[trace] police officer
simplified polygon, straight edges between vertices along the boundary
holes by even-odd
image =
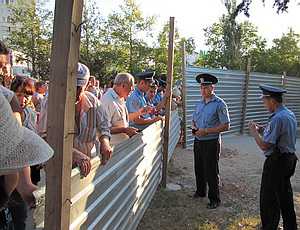
[[[126,104],[129,114],[138,112],[141,108],[145,108],[147,111],[145,115],[140,116],[132,121],[130,122],[130,126],[140,129],[144,129],[145,128],[149,125],[153,123],[162,119],[160,116],[157,116],[152,118],[150,114],[153,112],[153,108],[147,105],[146,99],[145,98],[145,94],[149,89],[150,85],[154,82],[153,78],[155,74],[155,72],[142,72],[144,73],[136,74],[135,76],[137,81],[137,85],[135,89],[132,93],[127,99]]]
[[[283,225],[284,229],[289,230],[297,229],[296,217],[294,208],[292,186],[291,188],[290,177],[294,174],[297,161],[295,153],[297,122],[294,113],[282,105],[282,95],[287,91],[279,88],[266,85],[261,85],[260,88],[263,93],[262,97],[264,105],[272,114],[266,127],[264,128],[253,122],[249,122],[249,129],[257,144],[264,153],[266,157],[263,170],[260,195],[260,211],[263,230],[272,230],[277,229],[279,222],[281,213],[283,220]],[[261,132],[263,136],[259,136]]]
[[[167,84],[165,80],[159,79],[158,82],[158,89],[156,94],[153,100],[154,107],[155,106],[156,106],[161,102],[163,101],[166,88]],[[165,75],[160,76],[162,77]]]
[[[219,184],[219,169],[218,165],[220,150],[220,133],[229,130],[230,124],[229,112],[226,103],[219,97],[214,94],[215,84],[219,81],[215,76],[208,74],[200,74],[195,78],[200,85],[202,98],[197,106],[192,118],[193,126],[193,134],[195,135],[194,146],[194,163],[197,189],[193,197],[195,198],[206,197],[207,189],[207,183],[208,185],[208,197],[210,201],[206,207],[210,209],[215,209],[220,205]]]

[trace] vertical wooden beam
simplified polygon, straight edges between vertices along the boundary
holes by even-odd
[[[170,26],[169,36],[168,57],[168,64],[167,77],[166,98],[166,105],[165,126],[164,132],[163,159],[163,165],[162,180],[162,184],[163,188],[166,188],[167,180],[167,167],[168,163],[169,141],[170,123],[171,111],[172,89],[173,78],[173,74],[174,52],[174,38],[175,30],[174,23],[175,19],[174,17],[170,17]]]
[[[248,56],[246,69],[245,76],[245,80],[243,93],[242,106],[242,115],[241,122],[240,133],[243,134],[244,132],[245,123],[247,108],[248,97],[249,85],[250,76],[251,66],[251,58],[249,57]]]
[[[286,88],[287,79],[287,75],[285,71],[284,70],[282,77],[282,83],[281,83],[283,88]],[[286,97],[285,93],[284,95],[283,93],[283,103],[285,104],[287,102]]]
[[[185,74],[186,68],[186,55],[185,42],[183,42],[182,47],[182,70],[181,68],[182,74],[182,100],[183,118],[183,124],[184,122],[183,131],[183,148],[186,148],[187,133],[186,120],[186,78]]]
[[[79,56],[80,36],[80,25],[82,18],[83,0],[56,0],[52,49],[51,64],[51,72],[49,93],[48,116],[48,126],[47,139],[49,143],[55,151],[54,158],[46,165],[46,199],[45,230],[52,230],[69,229],[71,196],[70,198],[71,186],[72,154],[75,115],[76,75]]]

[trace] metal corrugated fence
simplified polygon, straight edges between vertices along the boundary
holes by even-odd
[[[287,89],[288,93],[285,98],[287,107],[291,109],[295,114],[297,118],[298,124],[299,126],[300,124],[300,105],[299,107],[300,99],[300,78],[298,77],[287,76],[286,79],[285,88]]]
[[[162,161],[163,127],[161,122],[157,122],[147,128],[141,133],[117,145],[114,150],[112,159],[104,166],[100,166],[100,158],[94,158],[92,163],[93,167],[91,173],[85,178],[81,178],[79,170],[73,170],[71,184],[71,223],[70,229],[99,229],[104,230],[108,229],[123,230],[134,230],[137,226],[150,202],[154,195],[157,188],[160,183],[162,174]],[[171,157],[179,140],[180,130],[180,121],[177,113],[173,112],[171,120],[170,140],[169,147],[169,157]]]
[[[268,113],[264,107],[260,98],[261,92],[259,88],[259,84],[268,84],[273,86],[284,87],[288,90],[288,94],[286,96],[286,105],[296,114],[299,126],[300,122],[300,78],[287,76],[283,81],[283,76],[251,72],[248,81],[246,81],[246,73],[241,71],[237,71],[214,69],[209,69],[189,66],[185,68],[184,79],[184,84],[186,95],[184,103],[185,103],[185,123],[186,129],[185,138],[186,142],[185,144],[188,149],[192,147],[194,138],[189,128],[192,122],[192,115],[198,102],[201,98],[199,85],[195,79],[196,75],[203,73],[209,73],[218,77],[219,81],[216,87],[216,94],[225,100],[228,106],[231,120],[231,129],[228,133],[240,133],[241,129],[246,132],[248,131],[248,121],[253,120],[261,124],[266,124],[268,117]],[[246,99],[246,83],[248,85],[247,102]],[[245,110],[245,119],[243,119],[243,107]]]
[[[170,160],[172,157],[177,144],[180,138],[181,122],[180,118],[179,117],[178,112],[173,111],[171,115],[170,135],[169,142],[169,150],[168,159]]]
[[[260,98],[262,94],[262,92],[259,88],[260,83],[261,84],[266,84],[271,85],[277,87],[282,87],[282,76],[278,75],[274,75],[257,73],[251,73],[250,75],[249,84],[248,97],[246,107],[246,113],[244,131],[248,133],[248,122],[252,120],[259,123],[260,124],[265,124],[268,120],[269,115]]]

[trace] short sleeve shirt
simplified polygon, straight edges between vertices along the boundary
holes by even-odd
[[[128,112],[124,99],[119,97],[119,96],[115,91],[114,89],[110,88],[103,96],[101,99],[100,108],[102,112],[107,114],[109,128],[114,127],[128,127],[129,125],[129,119]]]
[[[203,100],[200,101],[200,102],[196,107],[195,111],[192,116],[192,120],[197,129],[201,128],[205,129],[206,128],[212,128],[222,124],[230,123],[230,119],[227,105],[226,105],[225,101],[215,95],[213,95],[212,99],[207,103]],[[211,133],[206,136],[202,137],[195,137],[196,139],[201,140],[207,140],[218,139],[220,135],[220,133]]]
[[[128,110],[129,114],[130,113],[138,112],[139,110],[140,109],[148,105],[147,104],[145,97],[145,94],[142,92],[141,92],[137,87],[127,99],[126,102],[126,106]],[[148,114],[141,116],[145,119],[149,119],[152,117]]]
[[[271,155],[274,150],[276,143],[281,153],[295,153],[296,149],[295,147],[296,143],[297,123],[296,118],[293,112],[288,109],[284,106],[280,106],[271,116],[263,134],[263,141],[266,143],[271,144],[271,146],[265,153],[266,157],[267,156]]]

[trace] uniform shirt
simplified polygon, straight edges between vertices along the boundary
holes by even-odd
[[[80,102],[80,107],[79,116],[75,120],[75,130],[76,134],[74,136],[74,147],[82,152],[88,156],[93,156],[94,152],[95,146],[99,144],[98,137],[105,136],[110,137],[110,131],[108,125],[108,120],[105,114],[100,111],[100,103],[98,99],[93,95],[90,92],[84,91],[81,96]],[[47,130],[47,114],[48,100],[42,101],[41,113],[39,122],[38,127],[39,134],[43,137],[45,137]]]
[[[145,99],[148,106],[154,106],[154,97],[151,101],[146,95],[145,98]]]
[[[296,118],[293,112],[288,109],[284,106],[280,106],[271,116],[267,126],[264,131],[263,136],[263,142],[271,144],[271,148],[264,152],[266,156],[271,155],[274,150],[276,143],[281,153],[295,153],[296,149],[295,146],[296,142],[297,124]]]
[[[123,127],[127,128],[129,125],[129,119],[128,112],[124,99],[119,97],[119,96],[115,91],[114,89],[110,88],[103,96],[101,100],[100,110],[107,115],[108,123],[109,128],[114,127]]]
[[[205,129],[206,128],[212,128],[222,124],[230,123],[230,121],[228,109],[226,103],[222,99],[215,95],[213,95],[211,99],[207,104],[205,100],[201,100],[199,104],[196,107],[196,109],[192,116],[192,119],[197,129],[201,128]],[[207,135],[202,137],[200,137],[196,136],[195,138],[199,140],[208,140],[217,139],[220,137],[220,133],[211,133]]]
[[[154,98],[153,101],[153,105],[156,106],[163,100],[163,96],[162,92],[157,92],[157,93]]]
[[[147,106],[147,103],[145,98],[145,94],[142,92],[141,92],[137,87],[127,99],[126,102],[126,106],[128,110],[129,114],[130,113],[138,112],[139,110],[140,109]],[[144,115],[141,117],[145,119],[149,119],[152,117],[148,114]],[[130,124],[131,126],[131,121]]]

